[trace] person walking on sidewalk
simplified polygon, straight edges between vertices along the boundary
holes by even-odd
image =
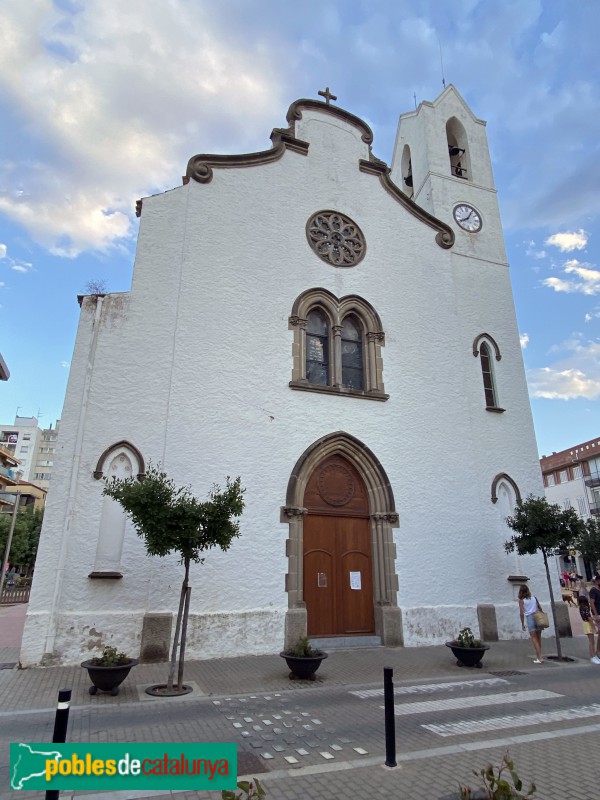
[[[592,663],[600,665],[600,574],[596,573],[593,578],[593,585],[589,592],[589,596],[591,615],[592,619],[598,628],[597,635],[596,653],[591,659]]]
[[[520,616],[523,631],[528,630],[530,637],[532,641],[536,656],[533,663],[538,664],[543,663],[541,643],[541,631],[538,627],[534,615],[540,608],[536,597],[532,597],[527,585],[521,585],[518,596]]]
[[[594,638],[596,630],[591,618],[591,611],[589,601],[586,596],[580,596],[578,604],[580,616],[582,620],[583,633],[587,635],[588,639],[590,659],[593,663],[600,663],[600,659],[596,655]]]

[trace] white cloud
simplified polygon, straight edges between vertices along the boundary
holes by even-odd
[[[69,368],[70,366],[70,362],[66,361],[61,361],[61,362],[60,366],[64,368]]]
[[[6,257],[7,253],[7,247],[4,243],[0,243],[0,259],[4,259]]]
[[[11,270],[22,273],[29,273],[33,268],[33,264],[25,262],[20,262],[12,261],[10,268]]]
[[[526,333],[524,333],[520,335],[520,345],[522,349],[526,348],[529,342],[529,335]]]
[[[570,252],[574,250],[581,250],[587,245],[588,237],[585,230],[581,229],[576,232],[566,232],[553,234],[545,240],[545,244],[558,247],[563,252]]]
[[[561,351],[565,354],[563,358],[548,366],[528,370],[527,376],[531,397],[566,400],[581,397],[590,400],[594,400],[600,397],[600,342],[585,341],[580,337],[575,337],[551,349],[555,351]]]
[[[534,258],[538,260],[541,260],[547,257],[547,254],[545,250],[540,250],[536,249],[536,241],[531,240],[525,244],[527,244],[526,252],[525,250],[526,255]]]
[[[213,8],[173,0],[166,4],[132,0],[125,4],[96,0],[77,5],[76,12],[45,0],[26,3],[9,3],[0,10],[0,27],[4,34],[0,58],[0,86],[28,126],[31,147],[15,141],[14,152],[6,150],[0,163],[0,185],[8,188],[0,194],[0,212],[26,228],[35,239],[57,255],[73,257],[85,250],[103,251],[133,236],[133,211],[137,198],[178,184],[189,157],[200,151],[246,149],[249,130],[261,131],[263,148],[269,148],[267,137],[278,106],[278,45],[259,47],[255,42],[242,47]],[[189,143],[191,133],[198,144],[191,150]],[[27,162],[18,154],[35,153]]]
[[[564,265],[564,274],[576,276],[575,279],[565,279],[554,277],[547,278],[542,281],[544,285],[553,289],[557,292],[572,293],[581,293],[587,295],[593,295],[600,294],[600,270],[593,269],[592,265],[580,262],[575,259],[567,261]]]

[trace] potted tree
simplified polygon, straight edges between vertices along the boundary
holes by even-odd
[[[89,694],[94,695],[99,690],[109,692],[114,696],[118,695],[120,685],[127,677],[131,669],[139,663],[137,659],[131,658],[122,652],[118,653],[116,647],[106,646],[103,651],[101,656],[92,658],[81,663],[82,667],[86,669],[93,685],[89,688]]]
[[[298,640],[295,645],[287,650],[280,653],[280,656],[284,658],[290,670],[289,679],[301,679],[316,680],[315,672],[319,669],[322,661],[329,656],[326,652],[313,648],[306,636],[302,636]]]
[[[480,640],[475,638],[472,631],[469,627],[465,627],[459,633],[456,639],[445,643],[452,651],[457,660],[457,665],[460,666],[482,668],[481,661],[485,652],[490,647]]]

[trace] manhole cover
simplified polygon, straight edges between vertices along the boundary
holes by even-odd
[[[265,773],[269,771],[267,767],[261,759],[256,755],[254,753],[241,751],[238,750],[237,767],[238,775],[254,775],[258,773]]]
[[[527,674],[520,671],[514,670],[505,670],[501,671],[489,671],[488,674],[501,677],[508,676],[514,676],[523,675]]]

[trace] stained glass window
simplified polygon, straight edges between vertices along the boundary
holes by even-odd
[[[364,386],[363,354],[362,337],[362,328],[356,318],[350,317],[346,317],[343,323],[341,337],[342,361],[342,384],[346,387],[358,390],[363,390]]]
[[[316,309],[309,312],[307,317],[306,340],[306,377],[309,383],[319,385],[329,385],[329,324],[324,314]]]

